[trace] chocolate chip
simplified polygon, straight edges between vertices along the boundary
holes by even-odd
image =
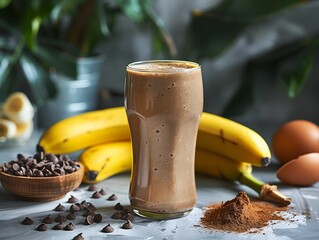
[[[70,211],[73,212],[77,212],[81,210],[81,206],[74,204],[73,203],[70,207]]]
[[[64,230],[69,231],[73,231],[75,229],[75,225],[72,223],[68,223],[64,228]]]
[[[79,200],[77,198],[72,195],[71,196],[68,200],[67,202],[70,203],[75,203]]]
[[[82,208],[87,208],[88,204],[84,199],[81,203]]]
[[[95,216],[95,212],[90,210],[85,209],[87,210],[83,213],[83,216],[88,217],[86,216],[92,215],[90,216]]]
[[[102,215],[101,214],[98,214],[94,215],[93,221],[96,223],[100,223],[102,220]]]
[[[65,207],[63,205],[59,204],[57,205],[59,206],[55,206],[57,207],[53,210],[56,211],[64,211],[65,209]]]
[[[119,212],[114,213],[111,217],[113,219],[121,219],[122,218],[122,214]]]
[[[106,195],[106,191],[105,193],[104,189],[102,189],[98,192],[102,195]]]
[[[88,202],[87,203],[86,209],[91,211],[95,211],[96,209],[96,208],[92,203]]]
[[[87,190],[90,191],[96,191],[97,190],[95,185],[90,185]]]
[[[128,221],[122,225],[121,228],[124,229],[132,229],[133,227],[133,225],[131,221],[130,220],[126,220]]]
[[[106,226],[102,228],[101,232],[108,233],[110,233],[114,231],[114,228],[109,224],[106,225]]]
[[[47,231],[48,229],[47,225],[43,223],[42,223],[35,229],[38,231]]]
[[[49,215],[45,217],[42,221],[43,223],[50,224],[54,222],[54,219],[50,216],[52,215]]]
[[[64,227],[63,223],[59,223],[55,225],[54,225],[52,229],[55,230],[63,230],[64,228]]]
[[[31,218],[27,217],[25,217],[25,218],[22,222],[23,225],[32,225],[33,224],[33,220]]]
[[[92,194],[91,198],[101,198],[102,197],[101,193],[100,193],[97,191],[96,191]]]
[[[117,203],[114,207],[114,209],[120,211],[124,209],[124,206],[119,203]]]
[[[85,219],[84,225],[85,223],[85,225],[89,225],[93,224],[94,220],[93,216],[92,215],[88,215]]]
[[[121,214],[122,217],[120,218],[123,220],[128,220],[133,221],[134,219],[134,215],[130,214],[132,213],[127,213],[125,214]]]
[[[82,233],[81,233],[77,235],[71,240],[84,240],[84,236],[83,238]]]
[[[61,215],[59,215],[53,220],[56,222],[61,223],[66,221],[66,217],[60,214]]]
[[[20,176],[39,177],[43,177],[56,176],[73,173],[73,172],[78,170],[81,167],[67,156],[59,156],[59,158],[53,154],[49,154],[45,155],[43,151],[39,153],[37,153],[33,156],[26,158],[21,154],[17,154],[17,160],[13,160],[9,162],[4,164],[3,171],[10,174]]]
[[[114,194],[113,194],[106,199],[109,201],[114,201],[118,199],[118,197]]]
[[[69,220],[75,220],[76,218],[76,214],[74,212],[72,212],[70,213],[65,217]]]

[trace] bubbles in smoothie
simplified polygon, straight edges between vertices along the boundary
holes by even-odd
[[[173,152],[172,154],[171,152],[170,157],[173,158],[174,156]]]
[[[161,130],[157,129],[154,131],[158,134],[161,132],[159,131]]]

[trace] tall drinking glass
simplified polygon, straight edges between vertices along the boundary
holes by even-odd
[[[143,217],[158,219],[166,219],[184,216],[191,212],[196,202],[196,192],[194,168],[194,163],[196,140],[199,122],[203,108],[203,89],[201,69],[199,64],[186,61],[164,60],[153,60],[132,63],[127,66],[126,70],[125,93],[125,106],[131,133],[133,152],[133,164],[129,194],[131,205],[135,213]]]

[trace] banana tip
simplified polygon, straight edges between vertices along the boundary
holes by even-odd
[[[269,157],[263,157],[261,160],[261,165],[264,167],[268,166],[271,162],[271,158]]]

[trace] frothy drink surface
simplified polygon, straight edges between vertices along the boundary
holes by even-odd
[[[192,209],[196,202],[196,191],[194,175],[194,158],[197,130],[203,106],[203,88],[200,68],[194,64],[181,62],[176,64],[144,64],[133,69],[127,69],[125,94],[126,102],[126,108],[132,136],[134,160],[133,165],[133,171],[130,188],[130,200],[133,208],[158,213],[171,213],[182,212]]]

